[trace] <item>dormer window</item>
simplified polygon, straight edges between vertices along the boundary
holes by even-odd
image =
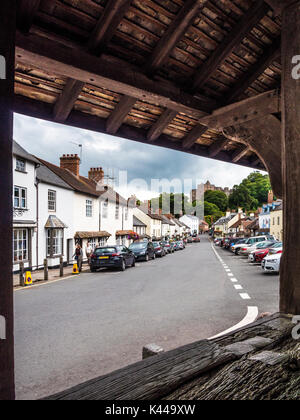
[[[26,164],[25,160],[18,158],[16,160],[16,170],[20,172],[26,172]]]

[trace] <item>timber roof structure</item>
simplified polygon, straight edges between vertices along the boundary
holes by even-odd
[[[16,36],[15,112],[137,141],[259,169],[265,169],[265,163],[250,146],[229,135],[224,129],[271,114],[280,121],[280,89],[281,70],[280,47],[281,20],[263,0],[22,0],[18,1],[18,26]]]

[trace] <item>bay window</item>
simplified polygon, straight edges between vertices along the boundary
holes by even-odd
[[[26,261],[29,259],[28,254],[28,230],[26,229],[20,229],[18,230],[14,230],[13,235],[13,258],[14,262],[17,262]]]
[[[47,256],[50,257],[60,256],[63,255],[63,239],[64,237],[63,233],[63,229],[47,229]]]

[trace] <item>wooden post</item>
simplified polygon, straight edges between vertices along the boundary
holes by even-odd
[[[64,260],[62,256],[60,258],[60,277],[63,277],[64,273]]]
[[[0,56],[1,60],[0,67],[0,188],[2,195],[5,199],[1,200],[0,209],[0,236],[4,246],[0,255],[0,264],[1,268],[0,277],[0,316],[2,321],[5,326],[5,339],[0,338],[0,400],[12,400],[15,398],[14,381],[14,345],[13,322],[13,287],[12,264],[12,226],[13,222],[12,195],[13,188],[12,183],[12,155],[13,121],[14,71],[15,51],[16,0],[2,0],[0,3],[0,14],[1,18],[0,33]]]
[[[20,271],[19,269],[20,273],[19,272],[20,279],[20,286],[23,287],[25,286],[24,277],[24,262],[20,262]]]
[[[282,98],[283,166],[284,200],[284,247],[285,251],[281,263],[280,310],[285,313],[296,314],[300,315],[300,257],[299,259],[300,247],[299,239],[300,231],[299,219],[300,197],[300,85],[300,72],[299,65],[297,70],[296,65],[300,63],[300,0],[296,1],[294,0],[286,3],[282,13]]]
[[[44,259],[44,281],[48,281],[48,263],[47,259]]]

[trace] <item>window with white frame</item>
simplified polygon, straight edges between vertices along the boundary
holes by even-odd
[[[16,160],[16,170],[20,172],[26,172],[26,164],[25,160],[18,158]]]
[[[120,207],[119,204],[116,204],[115,211],[115,219],[118,220],[119,218],[120,211]]]
[[[47,256],[50,257],[59,256],[63,254],[63,229],[48,229],[47,232]]]
[[[103,218],[107,218],[108,216],[108,199],[106,199],[102,204],[102,216]]]
[[[91,200],[86,200],[86,217],[93,217],[93,201]]]
[[[48,211],[55,212],[56,210],[56,191],[50,190],[48,190]]]
[[[27,207],[27,189],[22,187],[15,186],[14,189],[14,207],[20,209],[26,209]]]
[[[96,238],[90,238],[88,241],[90,245],[93,250],[95,249],[97,245],[97,241]]]
[[[28,230],[26,229],[22,229],[18,230],[14,230],[13,235],[13,252],[14,252],[13,256],[14,262],[17,262],[24,261],[28,260]]]
[[[103,237],[104,238],[99,238],[99,243],[98,241],[99,246],[105,246],[107,243],[107,238]]]

